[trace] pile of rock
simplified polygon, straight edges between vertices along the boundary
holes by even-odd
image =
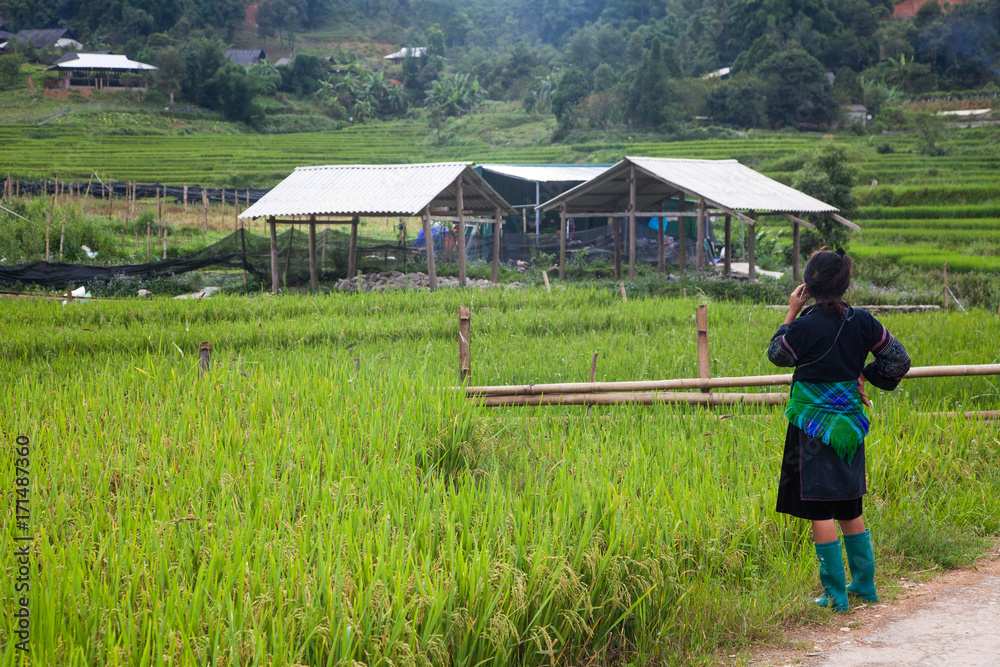
[[[397,271],[388,271],[380,273],[365,274],[360,277],[360,291],[372,291],[392,289],[429,289],[429,276],[424,272],[404,273]],[[359,277],[341,279],[334,284],[335,289],[343,291],[359,291]],[[459,287],[459,281],[457,277],[444,277],[438,276],[437,281],[438,287]],[[488,288],[497,286],[487,280],[467,278],[466,284],[470,287]]]

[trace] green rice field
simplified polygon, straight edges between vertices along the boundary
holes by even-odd
[[[696,377],[695,299],[621,298],[613,290],[571,286],[548,294],[541,289],[225,297],[202,301],[99,300],[64,305],[56,299],[6,299],[0,339],[0,413],[8,452],[20,435],[30,439],[31,643],[27,657],[14,648],[15,523],[12,509],[2,514],[0,665],[556,665],[690,665],[747,662],[755,644],[778,641],[784,624],[844,622],[810,603],[819,585],[808,526],[772,511],[785,424],[780,408],[600,407],[487,409],[447,389],[457,381],[457,307],[472,306],[473,380],[485,384],[586,380],[596,351],[599,381]],[[909,379],[893,394],[871,389],[867,512],[878,559],[877,581],[885,598],[894,596],[899,576],[958,565],[978,556],[1000,532],[1000,424],[925,416],[932,411],[996,409],[996,377]],[[908,347],[915,365],[997,363],[1000,326],[991,311],[884,316],[879,319]],[[713,376],[773,373],[764,350],[783,313],[740,302],[708,305]],[[12,507],[15,456],[0,457],[3,499]],[[212,342],[212,370],[199,377],[199,342]]]
[[[879,257],[899,265],[922,269],[941,266],[945,260],[954,272],[995,272],[1000,248],[1000,147],[993,129],[950,130],[939,143],[944,155],[924,155],[917,135],[863,137],[847,134],[825,136],[751,131],[743,138],[662,142],[645,140],[551,144],[528,132],[521,138],[517,128],[539,123],[520,114],[498,113],[465,118],[454,136],[439,145],[433,129],[419,121],[365,124],[334,132],[276,135],[222,134],[200,135],[155,134],[152,127],[132,129],[136,134],[109,134],[84,124],[64,125],[0,124],[0,174],[32,178],[88,179],[95,171],[100,178],[181,184],[270,187],[301,165],[340,163],[387,163],[462,160],[481,162],[615,162],[627,155],[716,159],[734,158],[780,180],[790,182],[811,152],[827,141],[845,148],[857,177],[855,191],[862,205],[855,218],[865,231],[852,236],[851,250],[864,258]]]

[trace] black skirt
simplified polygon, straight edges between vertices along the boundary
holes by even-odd
[[[811,438],[794,425],[789,424],[786,437],[776,504],[776,511],[809,520],[852,520],[862,515],[862,497],[866,492],[864,443],[859,446],[850,464],[839,458],[831,447],[822,443],[819,438]]]

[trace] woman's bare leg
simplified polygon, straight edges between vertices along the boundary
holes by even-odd
[[[844,535],[852,535],[864,533],[866,529],[864,523],[863,516],[858,517],[850,520],[842,520],[838,522]]]

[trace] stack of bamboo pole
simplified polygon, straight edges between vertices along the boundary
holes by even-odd
[[[653,381],[605,382],[488,386],[472,386],[461,388],[469,398],[481,400],[483,405],[493,407],[539,405],[606,405],[679,403],[708,406],[741,404],[746,405],[780,405],[788,399],[785,393],[724,393],[720,394],[688,393],[677,390],[735,388],[791,385],[792,374],[756,376],[673,379]],[[974,365],[928,366],[911,368],[904,379],[993,375],[1000,375],[1000,363]]]

